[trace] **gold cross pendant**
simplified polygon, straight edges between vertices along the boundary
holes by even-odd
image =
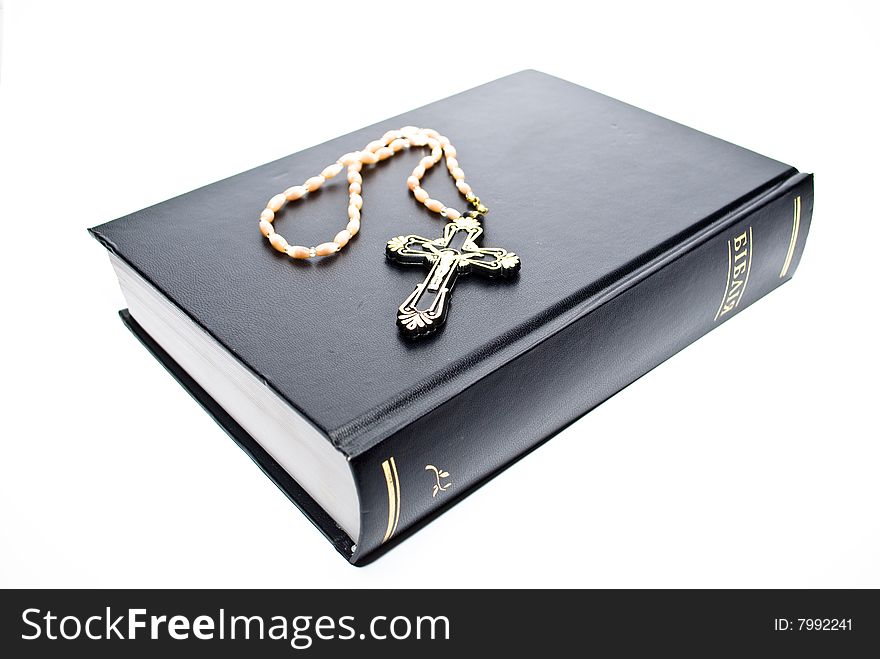
[[[430,270],[425,278],[398,308],[397,323],[400,330],[406,338],[419,338],[433,333],[444,324],[449,306],[449,297],[459,275],[472,273],[493,278],[508,278],[514,276],[520,268],[520,258],[514,253],[498,248],[481,248],[475,243],[483,231],[478,219],[464,216],[445,225],[444,235],[436,240],[414,235],[398,236],[387,242],[386,253],[388,259],[400,264],[429,266]]]

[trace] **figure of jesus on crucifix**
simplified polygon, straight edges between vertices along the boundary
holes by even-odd
[[[445,225],[443,237],[430,239],[415,235],[398,236],[387,242],[386,256],[394,262],[411,265],[422,265],[430,268],[426,277],[398,308],[397,323],[402,333],[409,338],[421,337],[432,333],[441,327],[445,321],[449,305],[449,297],[459,275],[471,273],[496,278],[510,278],[520,269],[520,259],[516,254],[500,248],[485,248],[477,246],[476,241],[483,231],[478,218],[463,216]]]

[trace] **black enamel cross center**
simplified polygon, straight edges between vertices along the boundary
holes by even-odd
[[[416,235],[398,236],[387,242],[386,255],[390,260],[403,264],[423,265],[430,267],[429,273],[398,308],[397,323],[402,333],[411,338],[425,336],[439,329],[445,321],[449,305],[449,297],[459,275],[472,273],[490,277],[511,277],[520,269],[520,258],[515,254],[499,248],[485,248],[477,246],[476,241],[483,232],[479,221],[471,217],[462,217],[445,225],[443,237],[436,239],[428,239]]]

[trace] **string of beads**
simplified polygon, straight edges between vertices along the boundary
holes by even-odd
[[[332,255],[341,250],[360,231],[363,202],[361,194],[363,180],[361,173],[362,166],[382,161],[409,147],[427,147],[431,153],[422,158],[405,182],[415,198],[430,210],[450,220],[456,220],[462,216],[461,212],[430,196],[420,183],[425,173],[445,156],[447,168],[458,190],[473,207],[472,215],[484,215],[488,210],[474,194],[456,157],[457,151],[448,138],[429,128],[406,126],[400,129],[388,131],[382,137],[367,144],[363,150],[346,153],[319,174],[272,197],[260,214],[259,229],[275,249],[295,259],[305,259]],[[275,231],[273,223],[278,212],[288,203],[307,197],[308,193],[316,191],[327,181],[341,173],[346,168],[349,188],[348,223],[332,240],[310,247],[289,244],[283,236]]]

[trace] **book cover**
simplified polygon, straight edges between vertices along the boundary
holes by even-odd
[[[552,76],[526,70],[210,185],[92,229],[93,235],[302,417],[349,463],[360,504],[358,538],[343,532],[252,437],[140,326],[136,313],[123,315],[132,330],[306,513],[351,563],[369,562],[510,463],[714,327],[725,321],[794,275],[806,240],[813,204],[812,177],[786,165]],[[499,283],[471,277],[459,283],[444,330],[416,343],[402,339],[395,322],[397,308],[424,276],[418,269],[399,267],[385,258],[386,241],[401,234],[442,235],[442,222],[413,199],[404,181],[423,153],[417,148],[364,168],[362,229],[343,252],[317,262],[297,263],[274,251],[256,228],[265,200],[388,131],[406,125],[433,127],[453,139],[470,182],[490,207],[483,244],[517,252],[523,265],[518,277]],[[347,188],[343,178],[280,213],[275,224],[304,245],[323,241],[345,217]],[[456,188],[444,172],[431,171],[424,183],[442,199],[456,199]]]

